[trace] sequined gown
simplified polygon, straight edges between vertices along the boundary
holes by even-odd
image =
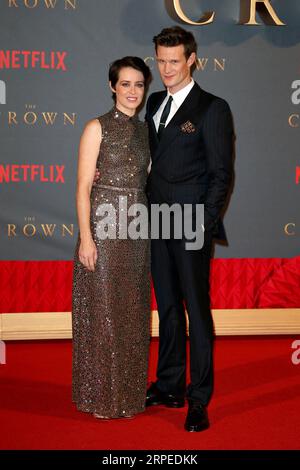
[[[119,203],[127,198],[128,209],[133,203],[147,204],[145,189],[149,160],[148,137],[146,125],[135,116],[131,118],[114,108],[110,112],[98,118],[102,128],[102,139],[97,164],[101,176],[91,191],[91,215],[90,220],[92,235],[97,247],[98,256],[95,272],[88,272],[79,261],[78,254],[80,234],[76,245],[74,263],[72,324],[73,328],[73,374],[72,395],[78,409],[85,412],[96,413],[104,417],[113,418],[137,414],[144,411],[146,388],[149,339],[150,299],[150,245],[147,239],[113,239],[100,240],[97,236],[97,222],[104,218],[97,215],[97,208],[104,203],[112,204],[116,209],[116,228],[111,220],[111,228],[119,229]]]

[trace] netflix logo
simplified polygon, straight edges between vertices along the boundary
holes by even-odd
[[[7,183],[34,182],[48,183],[52,183],[56,184],[60,183],[64,184],[65,182],[64,174],[65,166],[63,165],[56,165],[22,164],[9,164],[5,165],[1,164],[0,167],[0,184]]]
[[[67,55],[66,51],[60,52],[62,51],[42,51],[16,50],[0,50],[0,69],[41,69],[48,70],[67,71],[67,67],[65,62]]]

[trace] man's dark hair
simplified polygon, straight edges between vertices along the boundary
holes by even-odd
[[[197,44],[195,40],[194,36],[191,32],[187,31],[179,26],[173,26],[175,27],[165,28],[157,35],[153,39],[155,46],[156,53],[158,46],[171,47],[182,45],[184,46],[184,53],[187,60],[193,52],[197,53]]]

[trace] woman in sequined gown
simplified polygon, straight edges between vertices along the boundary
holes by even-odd
[[[136,110],[141,104],[150,76],[150,70],[140,58],[126,57],[112,63],[109,72],[110,86],[113,92],[115,105],[111,111],[87,123],[81,138],[79,150],[77,194],[77,207],[79,232],[74,261],[72,324],[73,328],[73,374],[72,395],[79,411],[91,413],[97,418],[110,418],[131,417],[144,410],[146,393],[150,310],[150,247],[148,239],[122,239],[118,236],[120,208],[126,199],[128,208],[135,203],[147,204],[145,189],[149,161],[148,136],[146,125],[138,120]],[[116,218],[109,221],[109,230],[116,230],[117,239],[99,237],[99,224],[103,217],[99,211],[100,204],[110,204],[116,209]],[[99,170],[100,178],[93,184],[95,169]]]

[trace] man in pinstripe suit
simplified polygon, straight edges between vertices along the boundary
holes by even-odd
[[[212,395],[213,385],[213,364],[212,353],[213,325],[210,308],[209,283],[209,271],[213,237],[224,238],[225,234],[220,218],[232,177],[233,129],[231,111],[226,101],[202,90],[192,78],[191,73],[196,61],[197,44],[192,34],[177,26],[163,30],[154,39],[158,68],[166,90],[152,94],[147,101],[146,119],[148,123],[152,164],[147,188],[150,204],[159,204],[204,204],[204,246],[197,250],[187,250],[184,239],[164,239],[152,240],[152,273],[160,321],[159,331],[160,337],[157,381],[151,385],[147,392],[146,406],[161,405],[177,408],[184,407],[186,395],[189,405],[185,425],[187,431],[201,431],[208,428],[209,422],[206,408]],[[189,317],[190,359],[191,381],[186,390],[186,325],[183,300]]]

